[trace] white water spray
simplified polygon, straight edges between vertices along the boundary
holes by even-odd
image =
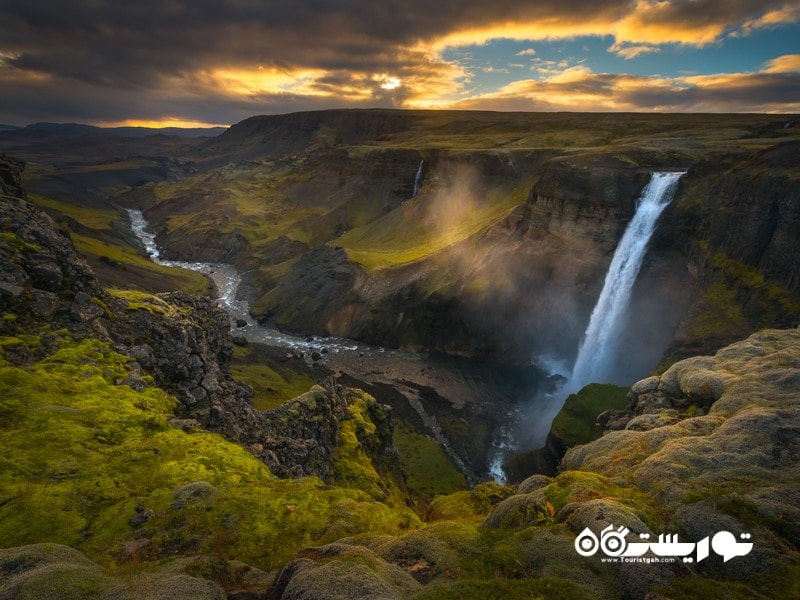
[[[602,291],[594,308],[569,381],[570,391],[576,391],[591,382],[608,382],[614,361],[618,340],[636,279],[657,220],[663,210],[671,201],[677,186],[678,180],[685,172],[654,172],[650,181],[641,194],[636,212],[620,240],[607,273]]]
[[[423,173],[423,168],[424,160],[421,160],[417,171],[415,177],[412,198],[416,197],[418,193],[421,186]]]

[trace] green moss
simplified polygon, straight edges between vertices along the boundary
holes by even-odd
[[[699,247],[706,255],[711,274],[702,292],[705,308],[693,318],[690,328],[690,336],[702,339],[743,337],[753,329],[751,322],[755,315],[760,326],[775,326],[783,322],[787,316],[800,316],[800,298],[775,281],[768,280],[756,268],[731,258],[720,252],[709,250],[708,242],[700,241]]]
[[[722,279],[718,277],[707,286],[702,292],[702,296],[705,303],[705,309],[693,319],[690,331],[691,336],[703,339],[717,335],[743,331],[746,327],[746,322],[740,306],[737,302],[735,291],[726,285]]]
[[[376,440],[377,426],[373,417],[377,403],[373,397],[362,392],[352,396],[348,405],[348,419],[340,421],[339,442],[334,453],[335,481],[340,485],[364,490],[374,498],[382,500],[393,497],[396,502],[402,503],[402,495],[389,479],[384,480],[370,457],[370,447]]]
[[[562,579],[555,578],[535,579],[531,578],[519,579],[495,579],[458,581],[449,586],[439,586],[415,596],[416,600],[483,600],[487,598],[501,598],[511,600],[589,600],[595,597],[576,584]]]
[[[127,310],[144,310],[152,314],[158,314],[170,317],[178,317],[187,313],[186,309],[170,304],[159,296],[135,290],[125,290],[110,288],[106,291],[114,297],[125,299],[127,302]],[[107,305],[104,309],[108,310]]]
[[[31,243],[24,240],[12,232],[4,231],[0,233],[0,247],[12,254],[15,254],[21,252],[35,252],[41,250],[41,246],[37,244]]]
[[[576,502],[583,502],[600,498],[611,498],[634,510],[648,526],[658,529],[659,521],[657,509],[652,498],[646,494],[634,488],[624,486],[602,475],[588,471],[580,471],[570,470],[562,473],[550,484],[544,488],[544,496],[553,506],[556,513],[569,503]]]
[[[658,587],[655,591],[660,592],[675,600],[706,600],[710,598],[717,600],[766,600],[775,596],[756,592],[751,588],[741,583],[720,581],[694,575],[686,578],[674,579],[670,585]],[[786,590],[782,589],[779,596],[787,598],[792,596],[786,594]]]
[[[500,485],[494,482],[483,482],[471,490],[452,493],[435,497],[428,510],[428,518],[432,520],[471,519],[483,520],[488,512],[501,501],[509,497],[514,493],[512,488]]]
[[[25,577],[14,597],[23,600],[49,600],[56,597],[62,600],[92,600],[111,587],[115,582],[97,567],[92,565],[81,565],[55,564],[46,567]]]
[[[425,497],[430,497],[440,494],[449,494],[456,491],[465,489],[467,485],[464,475],[455,468],[449,458],[440,446],[428,438],[413,431],[409,424],[401,420],[394,429],[394,441],[399,453],[399,457],[408,481],[408,485],[415,494]]]
[[[781,285],[773,281],[769,281],[754,267],[730,258],[720,252],[712,252],[708,259],[709,265],[725,274],[734,285],[746,288],[750,290],[762,290],[769,299],[779,304],[782,310],[791,314],[800,314],[800,300],[797,296],[792,294]]]
[[[763,286],[765,282],[764,276],[754,268],[740,262],[731,259],[719,252],[712,252],[708,259],[709,265],[715,268],[723,271],[732,276],[737,283],[746,287],[755,288]]]
[[[611,384],[599,384],[593,383],[584,387],[576,394],[571,394],[566,400],[564,405],[555,418],[551,427],[551,433],[558,437],[566,447],[570,447],[588,442],[598,438],[602,435],[602,430],[596,423],[597,416],[604,411],[610,409],[623,409],[627,404],[628,387],[622,387]]]
[[[124,541],[145,535],[151,539],[150,552],[159,557],[187,551],[234,557],[270,568],[284,564],[300,547],[368,531],[395,533],[420,524],[411,511],[379,503],[362,490],[328,487],[318,479],[279,480],[270,475],[266,467],[243,448],[208,432],[185,433],[167,426],[167,420],[177,400],[155,387],[136,392],[127,386],[115,386],[112,382],[127,375],[128,358],[111,351],[106,343],[88,340],[76,342],[64,337],[53,356],[26,367],[0,366],[0,445],[5,449],[0,461],[0,538],[4,547],[41,542],[58,542],[76,547],[95,560],[110,564]],[[221,492],[211,508],[204,506],[173,507],[173,490],[195,481],[206,481]],[[153,518],[135,531],[128,523],[137,504],[155,512]]]

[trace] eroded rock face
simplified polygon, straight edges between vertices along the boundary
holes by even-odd
[[[4,154],[0,154],[0,194],[13,198],[26,198],[22,174],[24,169],[24,162],[17,160]]]
[[[296,330],[304,329],[334,335],[346,335],[349,331],[351,324],[337,322],[333,317],[343,306],[355,302],[363,305],[362,300],[354,290],[364,281],[364,270],[348,260],[344,250],[327,246],[320,246],[303,255],[280,282],[262,300],[266,315],[275,316],[277,322],[283,326]]]
[[[531,353],[541,351],[570,353],[580,338],[591,308],[617,241],[633,211],[635,200],[648,178],[647,172],[619,159],[600,166],[549,161],[547,152],[437,152],[426,158],[425,202],[434,203],[433,214],[462,174],[472,174],[480,184],[474,193],[479,204],[492,194],[511,194],[511,183],[523,181],[541,171],[542,177],[536,187],[520,192],[528,198],[508,216],[487,226],[476,238],[459,242],[414,263],[368,272],[350,260],[343,249],[322,246],[308,251],[276,281],[255,281],[253,287],[272,288],[255,305],[260,315],[290,330],[326,333],[355,338],[377,345],[526,362]],[[378,185],[384,175],[348,173],[348,177]],[[343,168],[358,171],[358,158],[343,162]],[[430,220],[424,203],[415,218]],[[445,220],[452,216],[445,210],[439,217]],[[405,167],[413,173],[413,162]]]

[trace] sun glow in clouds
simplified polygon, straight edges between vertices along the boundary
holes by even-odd
[[[260,66],[256,69],[215,69],[207,74],[208,78],[218,85],[235,94],[244,95],[252,95],[262,93],[297,93],[305,95],[325,95],[312,85],[319,79],[325,76],[326,71],[319,69],[288,69],[266,68]]]
[[[387,90],[394,90],[401,86],[401,82],[398,78],[385,75],[384,73],[380,75],[376,75],[373,80],[379,83],[380,88]]]
[[[152,120],[138,119],[130,119],[122,121],[112,122],[103,122],[98,125],[105,127],[131,127],[154,128],[200,128],[223,127],[229,127],[229,124],[209,123],[191,120],[187,120],[176,117],[164,117],[161,119]]]

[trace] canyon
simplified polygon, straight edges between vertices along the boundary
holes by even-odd
[[[10,400],[3,404],[3,443],[18,454],[20,465],[2,473],[0,499],[9,547],[0,553],[0,592],[14,594],[59,572],[64,587],[79,570],[98,594],[122,594],[125,583],[111,566],[145,560],[144,585],[210,597],[431,597],[450,592],[477,598],[502,588],[506,594],[643,598],[648,592],[690,597],[693,590],[765,590],[777,576],[796,581],[792,458],[796,444],[797,330],[800,314],[800,141],[793,117],[774,115],[607,115],[350,110],[253,117],[212,138],[120,138],[117,134],[48,128],[0,134],[0,150],[27,160],[0,159],[4,253],[2,382]],[[563,390],[615,253],[652,173],[684,170],[649,239],[607,378],[619,386]],[[637,533],[677,530],[698,540],[709,527],[755,533],[757,550],[745,560],[751,578],[715,559],[698,569],[580,566],[572,549],[573,537],[588,524],[625,525]],[[23,423],[41,433],[42,448],[61,438],[65,459],[40,456],[25,444]],[[66,514],[52,534],[22,524],[52,509],[52,497]],[[511,488],[488,480],[505,457]],[[546,470],[533,452],[546,439],[553,454]],[[25,464],[41,465],[48,481],[29,477]],[[142,456],[142,468],[125,460],[125,447]],[[103,455],[116,466],[119,476],[104,476]],[[556,550],[558,562],[536,554],[543,545]],[[176,267],[206,262],[205,275]],[[154,565],[175,553],[181,557],[165,570]],[[241,274],[237,297],[226,284]]]

